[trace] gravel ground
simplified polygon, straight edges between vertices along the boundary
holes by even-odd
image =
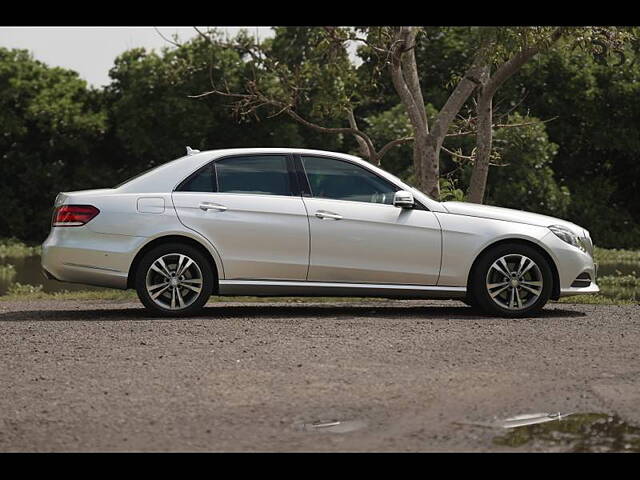
[[[349,303],[212,303],[201,316],[179,320],[148,317],[138,303],[39,300],[0,303],[0,451],[563,451],[569,447],[534,439],[516,449],[494,441],[503,429],[475,425],[521,414],[540,412],[598,412],[615,414],[630,425],[640,425],[640,306],[613,306],[550,304],[539,318],[513,320],[484,317],[456,301],[384,301]]]

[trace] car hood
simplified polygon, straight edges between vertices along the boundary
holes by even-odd
[[[571,230],[579,236],[585,236],[589,234],[581,227],[573,223],[553,217],[524,211],[493,206],[463,202],[452,202],[442,202],[442,204],[449,213],[483,218],[516,222],[539,226],[547,227],[553,225],[561,225]]]

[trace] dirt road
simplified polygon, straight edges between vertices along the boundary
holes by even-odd
[[[512,320],[483,317],[457,301],[382,301],[354,303],[230,303],[210,304],[202,316],[179,320],[148,317],[138,303],[46,301],[0,303],[0,451],[566,451],[580,446],[596,451],[640,449],[640,384],[640,306],[610,306],[549,304],[540,318]],[[500,419],[537,412],[594,413],[568,428],[576,434],[555,427],[563,421],[510,430],[497,426]],[[600,441],[592,440],[595,427],[600,428]]]

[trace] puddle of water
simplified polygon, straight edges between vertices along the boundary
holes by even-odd
[[[563,451],[576,452],[640,452],[640,428],[629,424],[622,420],[619,416],[600,413],[574,413],[570,414],[545,414],[523,415],[504,420],[493,425],[508,429],[508,433],[495,436],[493,440],[494,445],[516,448],[533,444],[545,448],[561,447]]]
[[[331,420],[329,421],[318,421],[310,423],[302,423],[297,427],[303,431],[308,432],[335,433],[346,433],[362,429],[368,424],[361,420]]]
[[[572,414],[565,414],[559,413],[539,413],[518,415],[513,417],[508,418],[500,422],[499,425],[503,428],[513,428],[531,425],[544,423],[552,421],[558,421]]]

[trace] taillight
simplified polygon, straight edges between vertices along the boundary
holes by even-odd
[[[52,226],[56,227],[71,226],[82,226],[99,214],[99,210],[95,207],[90,205],[63,205],[58,207],[54,211],[52,221]]]

